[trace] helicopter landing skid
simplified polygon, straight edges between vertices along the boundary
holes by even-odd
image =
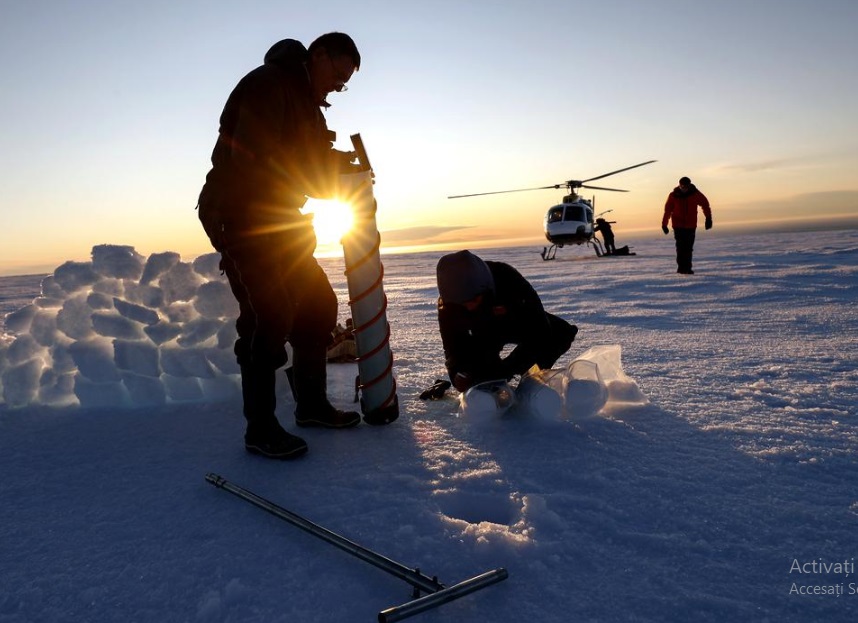
[[[548,247],[544,247],[541,253],[541,258],[545,261],[555,260],[558,245],[553,244]]]

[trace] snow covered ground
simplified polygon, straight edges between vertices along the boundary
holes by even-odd
[[[596,259],[588,249],[564,248],[555,262],[542,262],[536,248],[479,250],[483,258],[507,260],[533,281],[547,308],[580,326],[579,336],[559,368],[595,345],[620,345],[623,369],[649,401],[610,401],[597,417],[575,420],[538,418],[520,411],[495,418],[467,417],[453,396],[437,402],[420,402],[418,393],[445,372],[435,318],[434,253],[384,257],[401,416],[392,426],[341,431],[301,431],[311,450],[301,461],[278,463],[244,453],[237,378],[229,356],[232,307],[209,257],[186,263],[170,253],[142,258],[125,247],[99,247],[91,263],[66,263],[39,290],[40,276],[0,278],[0,313],[10,313],[0,351],[0,623],[43,621],[374,622],[379,611],[410,600],[409,585],[204,482],[210,471],[380,553],[450,585],[498,566],[508,569],[510,579],[413,618],[426,623],[461,621],[854,621],[858,612],[858,336],[858,231],[718,237],[717,230],[698,234],[694,276],[676,275],[671,237],[632,243],[635,257]],[[329,366],[337,404],[349,406],[355,366]],[[324,260],[340,297],[344,321],[346,293],[341,261]],[[291,431],[291,395],[283,383],[278,414]]]

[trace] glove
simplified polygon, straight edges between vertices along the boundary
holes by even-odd
[[[420,394],[420,400],[437,400],[443,397],[447,389],[451,388],[451,384],[449,381],[441,379],[436,379],[435,383]]]
[[[712,218],[708,216],[705,220],[705,229],[708,230],[712,228],[713,223],[712,222]]]
[[[662,230],[665,235],[669,234],[669,229],[666,225],[662,225]]]

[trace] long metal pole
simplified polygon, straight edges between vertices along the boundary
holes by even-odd
[[[210,473],[205,476],[206,481],[218,488],[223,489],[256,506],[391,574],[405,581],[417,589],[421,589],[429,594],[397,606],[385,609],[378,614],[378,623],[393,623],[449,602],[506,579],[508,575],[506,569],[500,568],[489,571],[446,588],[435,578],[431,578],[423,574],[417,569],[412,569],[372,551],[267,500],[246,489],[232,483],[217,474]]]
[[[218,488],[223,489],[280,518],[377,567],[407,582],[415,587],[431,593],[439,591],[445,587],[435,579],[427,576],[415,569],[411,569],[347,539],[307,519],[228,481],[217,474],[210,473],[205,476],[206,481]]]

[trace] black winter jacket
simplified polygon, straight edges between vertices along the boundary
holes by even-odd
[[[519,344],[536,340],[548,334],[550,330],[549,322],[539,296],[526,279],[514,267],[502,262],[486,261],[493,276],[495,287],[493,296],[484,300],[483,304],[476,311],[470,311],[462,305],[445,303],[439,297],[438,304],[438,320],[445,356],[445,363],[451,380],[458,374],[469,375],[473,383],[503,378],[509,379],[516,374],[522,374],[530,366],[530,362],[522,360],[522,352],[517,349],[504,359],[499,356],[506,344]]]
[[[300,41],[284,40],[272,47],[266,55],[264,64],[243,77],[229,96],[220,118],[219,137],[211,156],[212,166],[200,196],[200,217],[206,225],[207,218],[228,229],[245,230],[282,223],[282,208],[293,208],[296,212],[305,202],[307,196],[326,198],[331,196],[344,159],[332,146],[335,135],[329,131],[319,103],[314,98],[306,65],[308,53]]]

